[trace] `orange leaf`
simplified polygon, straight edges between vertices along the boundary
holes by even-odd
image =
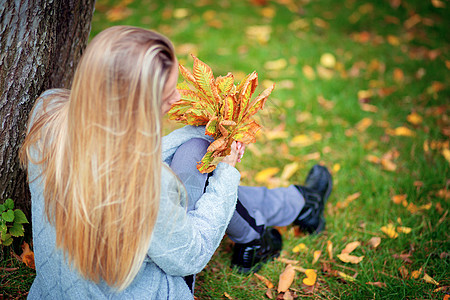
[[[260,281],[264,282],[264,283],[267,287],[268,288],[270,289],[274,287],[273,283],[265,277],[261,275],[257,274],[259,273],[254,273],[254,274]]]
[[[406,201],[407,195],[405,194],[401,194],[403,195],[396,195],[392,197],[392,201],[396,204],[400,204],[405,201]]]
[[[290,287],[295,277],[295,270],[292,265],[288,264],[285,269],[280,275],[279,278],[278,287],[277,289],[278,293],[282,292],[286,292]]]
[[[328,240],[327,243],[327,250],[330,261],[331,260],[333,259],[333,246],[332,242]]]
[[[317,275],[314,269],[308,269],[304,271],[307,277],[303,279],[303,282],[305,285],[312,286],[316,283]]]
[[[315,264],[319,259],[321,255],[322,251],[321,250],[318,250],[314,251],[313,255],[313,259],[312,264]]]
[[[21,246],[23,250],[22,254],[20,256],[21,260],[29,267],[33,269],[35,269],[34,253],[31,250],[28,243],[24,242],[23,242],[22,246]]]
[[[272,168],[267,168],[257,173],[255,177],[255,181],[258,182],[263,183],[268,181],[268,179],[275,175],[275,174],[279,172],[279,168],[275,167],[270,167]]]

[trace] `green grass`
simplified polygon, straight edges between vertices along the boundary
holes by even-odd
[[[279,177],[284,166],[295,161],[301,169],[289,179],[289,183],[302,183],[309,168],[316,163],[326,164],[333,172],[335,185],[326,210],[327,230],[319,236],[295,235],[292,227],[283,229],[284,244],[282,257],[301,261],[299,266],[318,270],[318,280],[314,290],[309,290],[302,284],[303,274],[298,272],[290,290],[302,297],[332,299],[441,299],[450,292],[448,217],[449,199],[436,194],[440,190],[448,191],[450,181],[449,162],[442,153],[448,146],[450,128],[449,107],[450,58],[449,53],[450,3],[443,1],[445,8],[434,7],[430,1],[402,1],[398,8],[393,8],[390,1],[323,0],[311,1],[269,1],[266,7],[253,6],[250,1],[133,1],[126,6],[130,13],[126,18],[111,23],[106,16],[120,1],[98,0],[92,26],[92,36],[111,25],[126,24],[154,29],[168,36],[175,44],[180,62],[190,69],[192,65],[191,52],[211,66],[216,76],[231,72],[239,77],[256,70],[262,86],[267,79],[278,85],[259,117],[265,128],[252,149],[248,149],[239,168],[242,173],[242,185],[259,185],[254,179],[257,172],[269,167],[280,167]],[[226,237],[212,260],[198,276],[196,294],[199,299],[224,299],[225,292],[233,299],[264,299],[267,287],[254,276],[242,276],[229,268],[232,246]],[[365,256],[362,262],[355,265],[342,262],[336,257],[348,242],[359,241],[363,244],[353,252],[358,256]],[[331,53],[338,61],[329,80],[319,75],[320,59],[323,53]],[[286,265],[275,260],[265,265],[259,272],[277,285],[279,276]],[[271,27],[270,39],[265,43],[249,38],[246,33],[247,28],[254,25]],[[367,160],[367,155],[382,156],[389,152],[396,154],[392,161],[396,166],[396,171],[389,171]],[[399,271],[401,264],[410,272],[421,268],[438,282],[439,287],[421,279],[403,278]],[[401,205],[394,204],[391,197],[399,194],[408,194],[407,201],[419,206],[431,203],[431,208],[412,213]],[[293,146],[290,141],[298,134],[320,133],[321,139],[306,147]],[[395,239],[388,238],[380,228],[391,223],[412,228],[409,234],[402,233]],[[372,90],[374,94],[367,102],[377,108],[377,113],[361,110],[357,95],[360,90]],[[355,281],[349,282],[322,270],[325,262],[334,269],[355,277]],[[288,138],[267,140],[267,132],[283,125]],[[280,70],[266,70],[264,63],[285,58],[289,65]],[[401,126],[409,128],[415,136],[396,136],[388,132]],[[335,205],[358,191],[362,195],[344,208]],[[364,118],[370,118],[373,122],[366,130],[358,131],[354,126]],[[416,111],[424,120],[416,126],[407,121],[407,116]],[[381,236],[381,244],[374,250],[366,244],[372,236]],[[328,239],[334,245],[334,257],[331,261],[325,252]],[[292,253],[292,247],[303,242],[309,250],[302,253]],[[306,64],[315,70],[315,79],[309,79],[302,70]],[[317,102],[319,95],[335,105],[327,110]],[[312,264],[314,250],[322,250],[322,256],[316,264]],[[320,159],[304,160],[305,156],[315,152],[320,154]],[[411,254],[407,263],[396,257],[407,252]],[[262,17],[263,10],[272,9],[274,17]],[[420,16],[418,23],[411,27],[414,13]],[[386,285],[378,288],[366,282],[381,282]],[[178,125],[167,125],[166,132]],[[296,3],[293,8],[281,3]]]

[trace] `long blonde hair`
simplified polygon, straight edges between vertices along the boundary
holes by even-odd
[[[149,245],[159,206],[161,163],[161,105],[163,89],[175,62],[173,46],[168,39],[153,31],[126,26],[118,26],[107,29],[96,36],[88,46],[77,68],[70,92],[59,90],[44,101],[43,109],[38,112],[23,145],[21,156],[24,165],[29,161],[41,165],[44,182],[44,196],[47,219],[55,226],[57,246],[63,250],[68,260],[85,278],[98,282],[102,280],[118,290],[122,290],[130,284],[140,269]],[[39,159],[32,160],[34,147],[38,147]]]

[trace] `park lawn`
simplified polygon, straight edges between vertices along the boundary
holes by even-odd
[[[305,235],[290,226],[279,229],[285,239],[281,259],[268,263],[258,272],[275,286],[269,289],[264,281],[253,275],[241,275],[229,268],[233,243],[226,237],[208,266],[197,276],[196,295],[198,299],[258,299],[300,297],[332,299],[442,299],[450,294],[449,257],[450,253],[448,212],[450,195],[449,100],[450,57],[449,52],[449,3],[443,0],[425,1],[386,0],[382,1],[283,0],[265,1],[248,0],[148,1],[112,1],[98,0],[92,26],[92,36],[112,25],[125,24],[154,29],[166,35],[174,42],[180,63],[192,70],[192,53],[211,66],[216,76],[232,72],[238,80],[254,70],[258,72],[260,85],[257,92],[275,82],[276,87],[263,110],[257,114],[258,121],[265,127],[258,135],[257,142],[249,146],[238,168],[242,175],[242,184],[276,187],[302,183],[310,167],[318,163],[326,165],[333,174],[334,188],[326,207],[327,229],[322,234],[314,236]],[[301,268],[316,270],[317,278],[313,286],[304,285],[305,273],[297,271],[289,290],[285,294],[277,292],[279,277],[286,267],[286,260]],[[356,264],[343,262],[338,256],[349,242],[361,243],[350,254],[363,259]],[[24,294],[30,279],[16,291],[9,284],[5,290],[8,295]],[[165,133],[181,126],[165,120]],[[8,277],[22,279],[23,266]],[[370,245],[374,238],[380,238],[379,246]],[[6,275],[1,271],[2,285]]]

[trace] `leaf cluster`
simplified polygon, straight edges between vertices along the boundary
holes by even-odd
[[[215,79],[211,68],[194,56],[193,73],[180,64],[180,72],[185,81],[177,86],[181,97],[180,101],[174,104],[169,112],[169,119],[195,126],[205,126],[205,134],[214,138],[205,155],[196,168],[202,173],[212,172],[220,161],[231,152],[231,145],[234,140],[246,144],[252,143],[256,141],[255,135],[261,127],[252,117],[258,110],[263,109],[267,98],[274,89],[274,85],[268,88],[255,98],[251,98],[258,84],[258,74],[253,72],[245,77],[238,85],[234,85],[234,77],[230,72],[225,76],[219,76]]]
[[[0,245],[7,246],[11,245],[13,241],[13,237],[18,237],[24,235],[24,229],[22,224],[29,223],[24,213],[19,209],[14,210],[14,202],[12,199],[8,199],[2,204],[0,204]]]

